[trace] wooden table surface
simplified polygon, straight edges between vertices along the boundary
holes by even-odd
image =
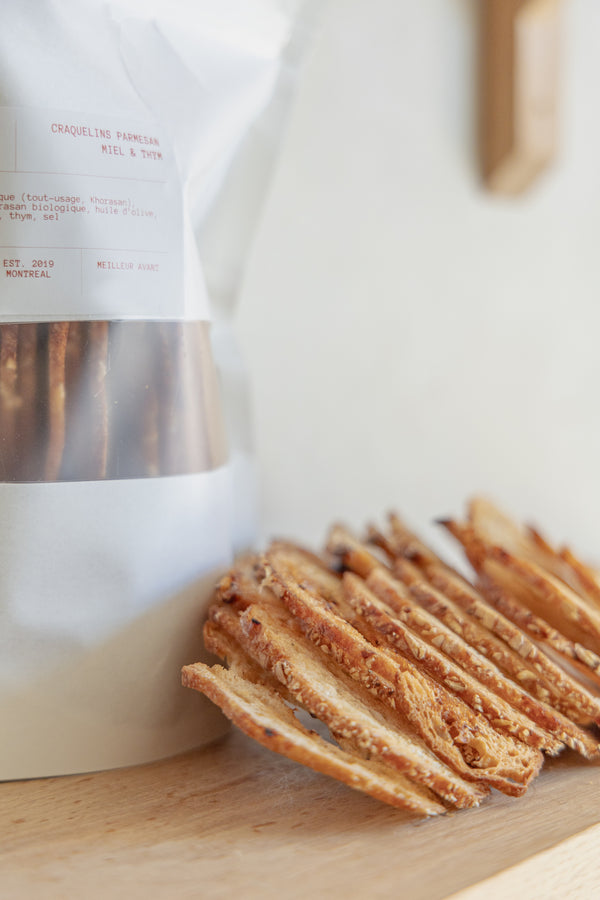
[[[0,784],[0,897],[5,898],[212,898],[403,898],[434,900],[460,891],[465,898],[514,897],[519,888],[522,897],[600,898],[600,763],[583,763],[571,753],[549,762],[524,799],[509,799],[495,793],[481,808],[424,821],[416,819],[266,751],[235,731],[215,745],[155,764],[93,774]]]

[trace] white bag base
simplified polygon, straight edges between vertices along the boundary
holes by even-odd
[[[212,574],[134,622],[98,646],[75,655],[49,676],[4,696],[2,704],[3,734],[0,752],[0,771],[3,779],[16,779],[92,771],[152,761],[210,742],[225,733],[228,723],[217,708],[204,697],[181,686],[178,677],[181,666],[207,656],[202,649],[201,629],[204,607],[198,600],[210,594],[215,580]]]
[[[180,667],[203,658],[202,626],[216,581],[231,560],[231,470],[229,466],[196,475],[100,482],[2,485],[0,516],[0,597],[5,594],[0,626],[0,706],[2,713],[2,739],[0,743],[0,779],[15,779],[94,770],[150,761],[211,741],[224,732],[226,721],[211,703],[180,685]],[[96,512],[82,534],[86,508]],[[206,559],[213,561],[206,572]]]

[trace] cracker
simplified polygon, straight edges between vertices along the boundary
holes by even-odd
[[[521,588],[521,595],[526,596],[528,607],[573,643],[578,643],[596,655],[600,654],[600,612],[595,611],[565,583],[542,569],[539,565],[514,556],[502,548],[494,547],[490,552],[490,557],[506,570]],[[600,673],[600,657],[596,665]]]
[[[522,582],[496,560],[489,558],[481,563],[479,585],[487,600],[501,612],[535,640],[545,645],[549,652],[553,651],[561,657],[586,679],[591,679],[600,684],[600,657],[577,642],[572,641],[554,627],[544,618],[532,611],[531,606],[538,607],[529,585]]]
[[[532,531],[520,525],[487,498],[475,497],[468,502],[467,520],[475,535],[486,544],[501,547],[514,555],[534,562],[562,577],[566,568],[545,540],[539,535],[537,541],[533,536]]]
[[[569,585],[574,581],[573,572],[538,532],[521,528],[492,504],[479,498],[469,504],[469,532],[463,532],[464,539],[479,543],[477,572],[485,571],[493,580],[500,581],[508,593],[515,593],[520,603],[525,605],[537,619],[547,623],[550,629],[539,628],[546,642],[553,641],[554,649],[581,665],[585,674],[600,681],[600,610],[592,606]],[[561,645],[557,635],[562,635],[570,643]],[[487,560],[494,560],[495,565],[489,565]],[[494,568],[495,576],[489,571]],[[506,572],[500,575],[500,569]]]
[[[419,568],[413,567],[412,581],[419,580],[415,573],[420,572],[440,592],[434,597],[424,594],[418,597],[419,602],[483,654],[487,656],[503,671],[539,700],[553,707],[567,719],[579,724],[587,724],[600,715],[600,699],[596,698],[557,664],[522,630],[512,621],[484,600],[483,596],[462,576],[443,562],[404,525],[393,513],[390,517],[390,532],[383,533],[371,527],[368,535],[381,546],[387,545],[389,558],[395,560],[395,567],[401,564],[405,577],[411,564],[406,559],[414,560]],[[471,527],[466,527],[459,534],[470,533],[475,541]],[[444,523],[454,529],[457,524],[449,520]],[[532,528],[527,532],[535,540]]]
[[[109,323],[105,321],[92,321],[88,325],[89,343],[87,363],[89,374],[89,395],[88,399],[91,419],[91,451],[89,459],[92,479],[105,479],[107,472],[108,440],[108,408],[107,385],[109,334]]]
[[[477,536],[472,527],[452,520],[447,520],[442,523],[461,543],[472,566],[479,573],[481,589],[489,602],[527,633],[563,658],[587,679],[600,683],[600,656],[595,652],[598,624],[590,609],[582,601],[573,603],[573,591],[566,595],[567,587],[557,589],[558,582],[533,564],[517,559],[502,549],[487,544]],[[564,624],[570,634],[580,636],[586,643],[573,640],[556,627],[553,622]],[[571,623],[566,623],[571,615]]]
[[[59,476],[65,443],[66,400],[65,373],[65,365],[69,322],[54,322],[49,325],[48,344],[48,433],[44,477],[45,481],[56,481]]]
[[[569,584],[585,599],[597,610],[600,610],[600,582],[598,579],[598,575],[593,568],[583,562],[567,547],[563,547],[559,552],[561,558],[568,567],[571,574]]]
[[[259,683],[252,683],[219,666],[211,667],[197,663],[183,668],[183,684],[200,691],[218,705],[228,717],[245,733],[269,749],[324,774],[334,778],[379,800],[423,816],[435,815],[446,812],[444,806],[438,802],[432,792],[411,782],[393,769],[371,760],[363,760],[327,742],[315,732],[304,728],[287,705],[267,687]]]
[[[17,463],[17,473],[19,481],[34,481],[40,477],[40,440],[39,413],[40,401],[38,389],[38,328],[36,324],[23,323],[19,325],[18,340],[18,382],[19,408],[17,416],[19,439],[19,459]]]
[[[340,524],[332,526],[328,535],[326,547],[327,551],[340,562],[342,568],[347,568],[364,578],[376,567],[384,563],[372,554],[368,548],[351,534],[349,530]]]
[[[254,683],[261,683],[280,696],[289,703],[293,703],[293,698],[282,684],[245,652],[239,642],[229,633],[209,619],[205,623],[203,629],[203,636],[206,649],[226,662],[229,669],[238,675]]]
[[[450,691],[458,696],[475,711],[481,713],[497,731],[519,738],[529,752],[530,773],[537,772],[540,762],[536,746],[555,752],[560,748],[560,744],[526,717],[519,713],[449,658],[428,643],[403,623],[389,604],[394,602],[395,586],[382,578],[383,573],[377,569],[364,583],[351,573],[344,575],[344,581],[350,601],[355,608],[372,626],[376,628],[387,642],[421,670],[426,672]]]
[[[468,520],[476,535],[488,544],[501,547],[514,556],[526,560],[539,566],[574,590],[584,601],[592,606],[596,611],[600,611],[600,585],[590,577],[592,571],[578,560],[572,552],[566,548],[560,551],[553,547],[537,528],[530,526],[521,526],[489,500],[482,498],[475,498],[468,504]]]
[[[542,768],[543,751],[553,755],[567,746],[589,759],[600,755],[600,735],[582,726],[600,722],[600,698],[585,682],[596,670],[595,651],[588,646],[600,632],[600,616],[590,600],[595,585],[600,593],[600,577],[565,550],[558,553],[535,529],[518,527],[488,502],[477,499],[471,503],[469,522],[441,521],[460,542],[480,581],[474,586],[415,536],[394,512],[386,530],[370,526],[366,545],[341,525],[332,527],[322,556],[286,541],[274,541],[263,558],[252,555],[240,559],[220,582],[205,630],[205,645],[229,662],[231,676],[264,692],[286,707],[297,705],[321,722],[351,761],[364,760],[396,773],[458,808],[477,805],[492,787],[520,797]],[[579,585],[586,586],[589,596],[582,597]]]
[[[418,632],[424,637],[461,665],[464,669],[558,740],[589,759],[600,753],[598,742],[590,733],[579,727],[547,703],[532,696],[531,687],[537,680],[536,673],[522,663],[519,670],[513,671],[516,679],[522,686],[508,678],[500,669],[500,664],[504,662],[504,670],[511,667],[514,659],[509,648],[479,625],[466,619],[457,608],[432,586],[423,581],[412,581],[410,588],[412,594],[420,604],[447,627],[447,631],[437,631],[429,627]],[[546,690],[548,701],[550,696]]]
[[[598,747],[593,737],[533,698],[520,686],[512,681],[491,661],[429,611],[422,608],[421,600],[432,597],[431,591],[419,578],[419,570],[407,561],[396,561],[396,569],[407,582],[419,586],[411,594],[372,558],[367,583],[384,602],[394,610],[394,615],[409,629],[407,636],[418,635],[434,649],[424,656],[433,668],[430,673],[439,678],[439,672],[444,671],[442,684],[461,683],[457,676],[462,671],[470,674],[476,681],[468,681],[462,688],[461,696],[477,710],[482,702],[487,716],[496,722],[500,721],[523,741],[548,752],[557,752],[564,742],[587,757],[596,755]],[[359,558],[361,571],[366,572],[370,567],[367,563],[368,550],[364,547],[359,551],[358,543],[345,533],[342,541],[339,535],[334,542],[344,561],[351,566]],[[414,549],[420,543],[410,537],[404,546],[412,545],[411,557],[429,561],[437,558],[423,544],[415,554]],[[460,667],[454,672],[445,672],[443,663],[444,657],[436,653],[436,648]],[[506,702],[507,706],[498,710],[494,696]],[[521,663],[519,671],[520,676],[530,674]],[[443,595],[437,595],[437,602],[443,601]],[[483,691],[478,687],[477,682],[486,687]],[[446,566],[443,571],[453,574]],[[509,715],[511,706],[515,713]]]
[[[376,630],[360,619],[346,597],[341,574],[330,569],[324,559],[290,542],[275,541],[270,546],[267,558],[271,559],[273,553],[285,553],[285,571],[302,587],[314,591],[321,601],[351,626],[374,647],[380,647],[383,643]]]
[[[437,759],[419,739],[401,729],[391,721],[387,709],[341,671],[332,670],[332,663],[307,639],[284,607],[268,591],[264,591],[260,605],[252,604],[238,615],[231,607],[221,605],[213,606],[210,611],[211,618],[232,635],[250,655],[284,685],[302,707],[329,727],[333,735],[338,735],[359,747],[362,753],[394,767],[403,775],[432,790],[447,802],[462,807],[477,805],[485,794],[483,789],[467,782]]]
[[[516,670],[515,676],[519,681],[520,660],[539,676],[541,681],[526,680],[527,687],[541,699],[549,702],[557,709],[576,723],[585,723],[591,719],[600,722],[600,698],[594,696],[552,660],[534,640],[511,619],[516,610],[515,604],[508,599],[505,607],[499,597],[491,596],[494,605],[489,604],[477,590],[463,579],[436,566],[427,566],[426,573],[430,582],[474,619],[504,642],[506,646],[518,656],[513,669],[508,656],[504,656],[504,664],[511,667],[509,674]],[[508,616],[503,614],[502,608],[507,608]],[[527,617],[527,610],[522,613]]]
[[[16,476],[18,452],[17,439],[17,414],[20,402],[17,386],[17,369],[18,325],[10,323],[0,324],[0,425],[1,445],[0,462],[3,480],[8,481],[14,480]]]
[[[270,552],[267,557],[271,571],[267,581],[271,589],[281,597],[292,613],[302,624],[304,632],[349,674],[375,694],[420,736],[434,753],[468,780],[478,780],[507,793],[514,793],[514,782],[519,780],[522,765],[521,748],[515,740],[495,732],[485,718],[472,710],[456,697],[408,662],[404,657],[386,649],[375,647],[335,612],[327,601],[299,584],[289,570],[285,553]]]
[[[64,451],[62,457],[60,476],[62,480],[72,480],[80,475],[84,476],[82,460],[87,456],[88,446],[88,424],[86,409],[84,357],[87,340],[87,327],[85,323],[78,321],[69,322],[65,356],[65,415],[66,419]]]
[[[329,545],[339,552],[344,563],[352,570],[357,560],[361,573],[369,572],[365,581],[374,591],[394,612],[394,616],[407,627],[402,639],[410,645],[415,636],[423,664],[431,674],[447,686],[461,684],[461,697],[473,708],[491,718],[499,730],[506,730],[532,746],[555,754],[562,745],[562,740],[552,735],[514,707],[515,702],[526,702],[522,691],[505,678],[496,666],[476,651],[428,612],[421,608],[405,586],[393,578],[389,570],[377,565],[376,559],[370,555],[368,549],[345,531],[342,535],[338,529]],[[405,574],[412,570],[412,579],[418,579],[418,570],[405,563]],[[578,747],[592,753],[592,746],[580,742]],[[453,668],[448,672],[444,654],[452,661]],[[429,643],[429,649],[426,653],[420,643],[420,638]],[[470,673],[473,677],[466,680],[461,678],[461,672]],[[377,616],[372,612],[371,625],[376,627]],[[421,558],[434,558],[428,553],[423,553]],[[444,653],[437,653],[439,647]]]
[[[377,538],[386,542],[391,559],[395,560],[399,558],[409,560],[420,566],[426,563],[436,563],[448,568],[434,552],[409,529],[397,513],[391,512],[388,517],[389,529],[384,535],[372,526],[369,530],[369,539],[377,543]]]
[[[228,669],[249,681],[262,683],[266,684],[274,690],[278,689],[279,683],[256,663],[252,658],[248,656],[236,640],[213,621],[207,620],[204,625],[203,630],[204,645],[208,651],[226,662]]]

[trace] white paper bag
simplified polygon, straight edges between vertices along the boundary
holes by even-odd
[[[96,769],[150,760],[210,740],[223,731],[223,720],[210,704],[179,687],[179,666],[201,657],[201,624],[215,579],[236,550],[252,541],[255,525],[253,473],[244,382],[227,324],[289,99],[297,53],[294,18],[278,1],[101,3],[91,0],[13,0],[4,5],[0,44],[0,687],[0,778],[18,778]]]

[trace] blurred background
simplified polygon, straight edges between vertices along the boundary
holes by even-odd
[[[460,513],[468,495],[487,493],[518,516],[540,524],[553,539],[570,541],[599,563],[600,459],[600,117],[598,110],[600,7],[596,0],[569,0],[561,9],[560,110],[559,154],[555,163],[521,199],[496,197],[482,187],[477,164],[477,0],[330,0],[322,9],[316,43],[307,63],[251,259],[235,325],[251,380],[253,417],[260,472],[263,537],[290,536],[316,544],[334,519],[357,527],[394,507],[429,538],[435,516]]]

